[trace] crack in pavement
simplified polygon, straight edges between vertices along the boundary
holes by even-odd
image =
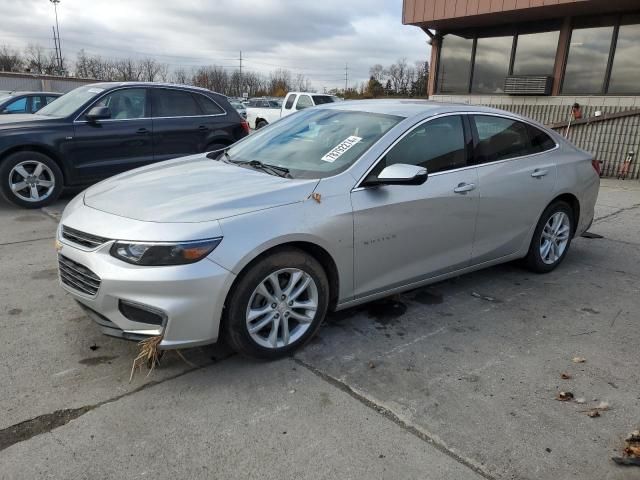
[[[26,240],[16,241],[12,242],[0,243],[0,246],[14,245],[17,244],[27,243],[45,240],[51,240],[55,239],[55,235],[53,236]]]
[[[636,209],[636,208],[640,208],[640,204],[635,204],[628,207],[623,208],[611,213],[598,218],[594,219],[594,224],[610,218],[616,216],[621,213],[624,212]]]
[[[459,455],[437,439],[414,426],[409,424],[396,415],[393,411],[376,403],[363,395],[357,392],[347,384],[340,380],[326,373],[298,358],[292,357],[293,361],[328,383],[342,391],[366,406],[394,423],[409,433],[432,446],[436,449],[487,480],[496,480],[496,478],[487,472],[480,466],[476,465],[471,461]]]
[[[57,428],[63,426],[87,413],[100,407],[137,393],[146,389],[180,377],[185,375],[205,368],[223,361],[235,355],[232,353],[228,355],[211,362],[188,369],[176,374],[157,381],[151,381],[130,391],[94,404],[71,409],[67,409],[57,410],[52,413],[44,414],[8,427],[0,430],[0,451],[1,451],[17,443],[23,442],[43,433],[48,433]]]

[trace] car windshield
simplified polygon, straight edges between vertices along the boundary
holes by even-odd
[[[75,89],[52,102],[38,111],[38,115],[41,115],[57,117],[65,117],[71,115],[88,101],[105,90],[106,89],[94,86],[83,86]]]
[[[281,108],[282,104],[282,102],[278,100],[269,100],[269,108]]]
[[[256,161],[288,169],[292,178],[322,178],[334,175],[348,168],[370,147],[403,118],[398,116],[323,108],[306,110],[287,117],[264,129],[260,130],[229,149],[227,158],[231,161],[245,162]]]

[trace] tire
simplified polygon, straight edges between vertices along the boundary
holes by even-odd
[[[256,130],[259,129],[266,127],[268,124],[265,120],[261,120],[256,123]]]
[[[227,299],[223,327],[223,335],[230,347],[244,356],[257,359],[271,360],[287,356],[308,341],[317,331],[326,314],[329,301],[329,287],[326,273],[318,261],[301,250],[295,249],[288,249],[275,252],[254,262],[241,274]],[[278,295],[270,278],[277,278],[283,297]],[[315,302],[316,310],[297,307],[295,305],[312,306]],[[255,328],[251,333],[249,324]]]
[[[0,162],[0,192],[7,201],[19,206],[32,209],[42,207],[53,203],[59,196],[63,188],[63,175],[57,164],[49,157],[41,153],[32,151],[20,151],[10,155]],[[22,189],[16,190],[16,186],[25,185]],[[38,176],[34,175],[39,171]]]
[[[524,260],[525,267],[536,273],[548,273],[555,269],[564,259],[569,249],[575,229],[574,218],[574,213],[570,205],[563,201],[557,201],[548,206],[543,213],[535,229],[528,253]]]
[[[207,153],[228,148],[228,145],[219,143],[214,143],[206,146],[205,152]]]

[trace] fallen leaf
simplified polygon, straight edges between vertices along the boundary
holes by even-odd
[[[633,445],[629,445],[624,449],[624,453],[628,456],[636,457],[640,457],[640,445],[637,446]]]
[[[640,442],[640,430],[638,430],[631,432],[631,433],[625,440],[625,441],[630,442]]]
[[[368,366],[369,369],[374,369],[375,367],[375,365],[373,361],[369,361]]]
[[[573,399],[574,397],[574,395],[570,392],[566,392],[562,391],[561,393],[560,391],[556,397],[556,400],[561,401],[569,401]]]
[[[587,415],[588,417],[593,418],[600,417],[600,414],[598,410],[594,409],[589,411],[588,410]]]
[[[572,375],[563,372],[560,376],[561,378],[562,379],[567,380],[572,378]]]
[[[586,359],[582,357],[577,356],[572,359],[573,363],[585,363],[586,361]]]

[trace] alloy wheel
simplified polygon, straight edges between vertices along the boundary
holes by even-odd
[[[39,202],[44,200],[50,196],[55,187],[55,178],[51,169],[45,164],[36,160],[26,160],[15,165],[11,170],[8,178],[9,182],[9,186],[13,194],[20,199],[27,202]]]
[[[308,273],[296,268],[285,268],[272,273],[260,282],[251,295],[246,312],[246,324],[249,335],[260,346],[271,349],[284,347],[300,339],[310,327],[315,317],[318,306],[318,289],[316,283]]]
[[[569,241],[571,228],[571,224],[568,214],[562,211],[558,211],[549,218],[542,231],[540,241],[540,256],[543,262],[548,265],[554,264],[561,258],[565,251]]]

